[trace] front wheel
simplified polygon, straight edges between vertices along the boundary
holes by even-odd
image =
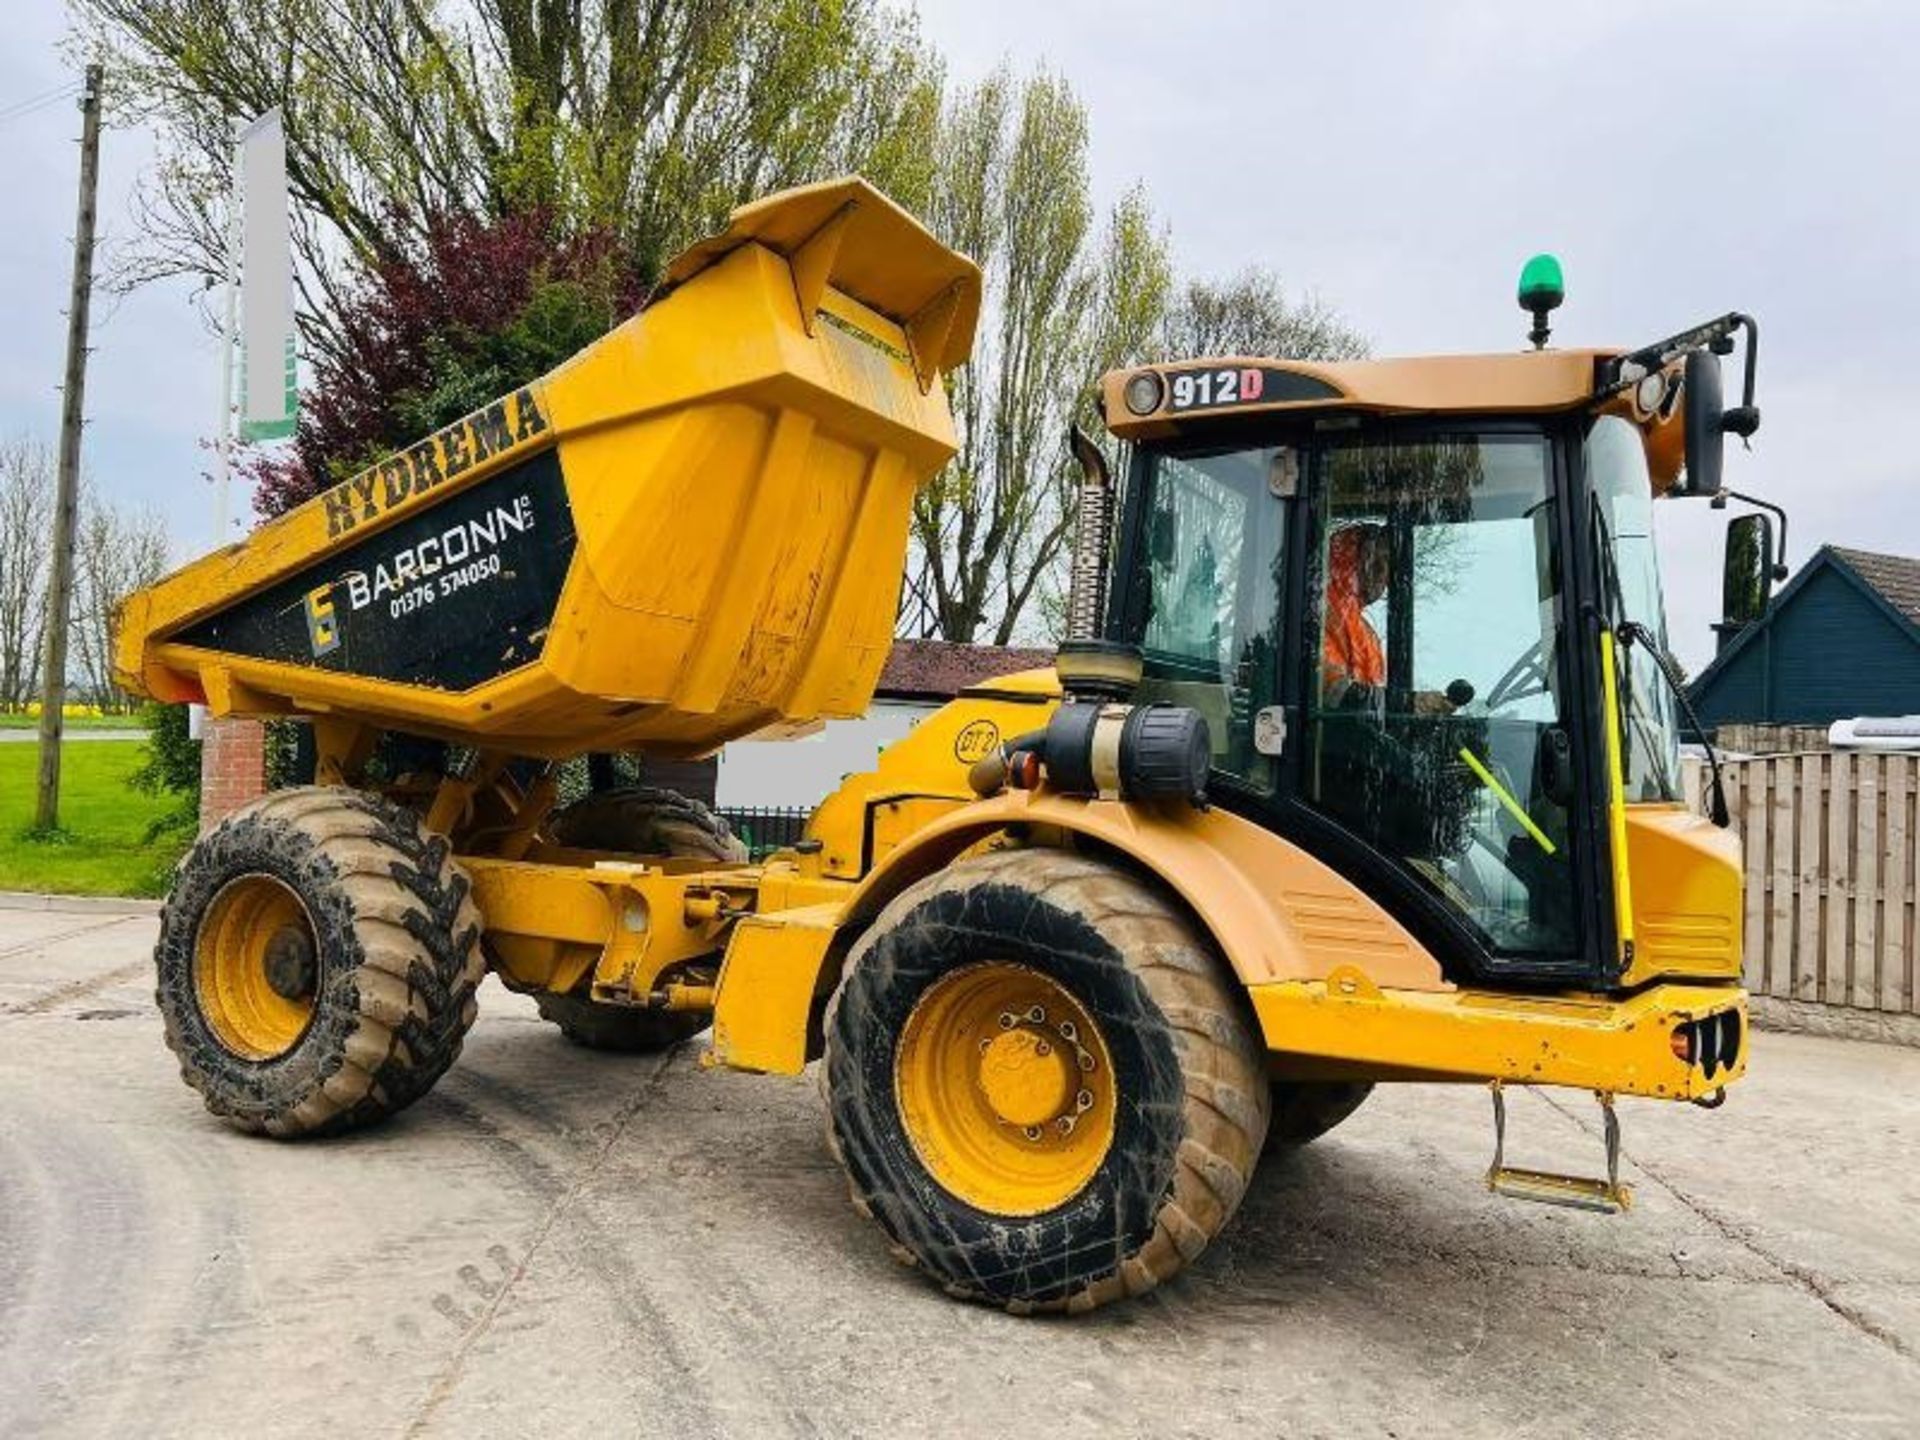
[[[884,1229],[900,1257],[923,1268],[953,1294],[1015,1310],[1083,1310],[1155,1287],[1192,1261],[1234,1213],[1261,1149],[1270,1104],[1261,1051],[1230,973],[1194,927],[1149,886],[1107,865],[1052,850],[1009,850],[959,862],[897,896],[858,945],[825,1019],[829,1140],[846,1169],[855,1205]]]
[[[475,991],[485,973],[478,911],[445,839],[427,832],[414,814],[370,795],[336,787],[280,790],[235,812],[195,844],[180,866],[162,915],[156,953],[158,1006],[185,1081],[200,1092],[208,1109],[238,1128],[286,1137],[340,1132],[385,1118],[423,1096],[453,1062],[476,1015]]]

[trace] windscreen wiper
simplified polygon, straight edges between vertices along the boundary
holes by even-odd
[[[1676,663],[1657,641],[1651,631],[1637,621],[1623,619],[1615,627],[1615,633],[1625,645],[1642,644],[1654,661],[1656,668],[1668,684],[1689,724],[1700,739],[1707,756],[1712,779],[1709,816],[1717,827],[1726,828],[1730,821],[1720,761],[1716,750],[1692,706]]]
[[[1613,537],[1597,495],[1591,497],[1593,520],[1600,538],[1599,565],[1604,585],[1620,618],[1611,628],[1616,636],[1629,647],[1637,641],[1645,647],[1706,751],[1712,778],[1709,818],[1719,827],[1725,828],[1731,822],[1719,757],[1690,702],[1677,664],[1642,623],[1626,618],[1626,603],[1613,551]],[[1646,741],[1643,718],[1633,714],[1629,700],[1629,718],[1642,727],[1642,738]],[[1627,684],[1631,686],[1631,666],[1627,670]]]

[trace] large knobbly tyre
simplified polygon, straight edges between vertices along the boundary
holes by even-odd
[[[732,832],[726,820],[695,799],[658,787],[629,786],[592,794],[554,814],[549,830],[560,844],[577,848],[613,850],[637,854],[707,859],[717,862],[736,862],[748,859],[748,849]]]
[[[445,840],[424,830],[417,815],[374,796],[342,788],[305,787],[276,792],[233,813],[197,843],[182,862],[163,912],[156,951],[157,993],[168,1045],[209,1110],[244,1130],[286,1137],[335,1133],[383,1119],[423,1096],[454,1061],[476,1013],[475,990],[484,976],[480,916]]]
[[[1350,1081],[1330,1082],[1297,1082],[1277,1081],[1272,1084],[1272,1119],[1267,1135],[1266,1150],[1273,1151],[1300,1146],[1316,1140],[1349,1118],[1371,1094],[1374,1087],[1371,1082]]]
[[[540,993],[535,996],[541,1018],[557,1025],[566,1039],[589,1049],[638,1054],[655,1053],[698,1034],[710,1024],[709,1015],[699,1012],[657,1010],[594,1002],[583,995]]]
[[[847,1172],[855,1206],[886,1230],[900,1258],[924,1268],[953,1294],[1024,1311],[1083,1310],[1154,1287],[1194,1259],[1236,1210],[1261,1150],[1270,1105],[1262,1051],[1231,973],[1190,922],[1147,884],[1098,861],[1048,849],[1006,850],[958,862],[897,896],[859,943],[826,1015],[825,1083],[831,1145]]]

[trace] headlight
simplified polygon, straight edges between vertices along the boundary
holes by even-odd
[[[1137,373],[1127,380],[1124,390],[1124,399],[1129,411],[1137,416],[1146,416],[1157,410],[1164,400],[1165,386],[1160,375],[1154,371],[1148,370]]]

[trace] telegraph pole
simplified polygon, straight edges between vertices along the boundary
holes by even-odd
[[[73,586],[73,550],[84,409],[84,392],[95,233],[102,69],[98,63],[87,65],[81,104],[83,127],[73,270],[47,607],[45,664],[39,734],[40,743],[36,828],[48,831],[57,825],[68,638]]]

